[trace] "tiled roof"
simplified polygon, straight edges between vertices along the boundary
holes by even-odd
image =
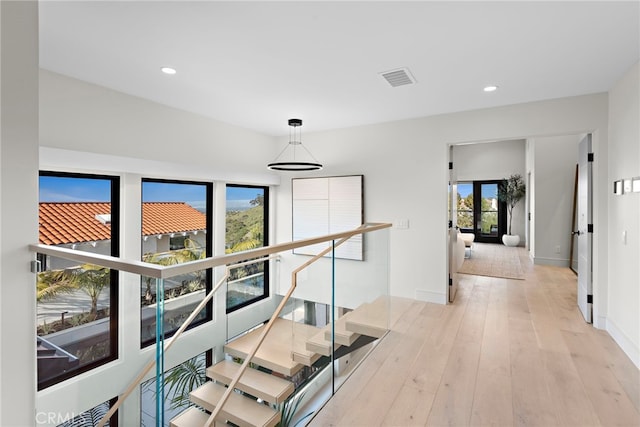
[[[99,202],[77,203],[44,203],[39,203],[39,240],[41,244],[55,245],[97,241],[110,239],[111,234],[110,225],[100,221],[95,216],[109,214],[111,210],[110,203]],[[184,202],[145,202],[143,206],[143,235],[154,235],[199,230],[206,229],[206,219],[205,215]]]
[[[195,208],[183,202],[147,202],[143,204],[143,223],[142,227],[143,235],[153,235],[206,229],[206,216]]]

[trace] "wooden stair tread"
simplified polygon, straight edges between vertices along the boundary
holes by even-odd
[[[330,356],[332,349],[331,336],[332,332],[331,327],[331,322],[325,326],[317,333],[307,340],[306,345],[305,344],[307,350],[312,351],[324,356]],[[346,329],[346,322],[351,312],[348,312],[337,320],[335,326],[335,331],[336,351],[341,345],[350,346],[355,342],[360,335]]]
[[[388,297],[382,296],[370,303],[363,304],[354,310],[346,321],[346,329],[352,332],[376,338],[380,338],[385,335],[388,330],[390,309],[389,308],[390,302]]]
[[[305,344],[306,349],[309,351],[314,352],[323,356],[331,356],[332,346],[331,341],[325,338],[325,333],[324,328],[317,333],[313,336],[309,338]],[[340,346],[336,343],[336,349]]]
[[[347,346],[351,346],[357,339],[360,335],[359,334],[349,330],[346,327],[346,322],[349,318],[352,312],[348,312],[336,320],[335,325],[335,339],[336,343],[342,345]],[[325,339],[331,342],[331,323],[325,327]]]
[[[247,368],[235,387],[251,395],[271,403],[278,404],[284,401],[293,392],[295,387],[293,383],[284,379],[251,368]],[[241,365],[228,360],[224,360],[206,369],[207,377],[228,385],[235,376]]]
[[[170,427],[203,427],[208,419],[210,415],[197,408],[192,406],[181,413],[170,421]],[[214,424],[215,427],[222,427],[227,426],[227,424],[216,421]]]
[[[280,420],[280,412],[245,396],[233,392],[230,396],[220,412],[219,418],[226,420],[240,426],[249,426],[272,427],[276,425]],[[190,400],[208,411],[213,411],[217,403],[228,388],[213,382],[207,382],[190,393]]]
[[[254,357],[252,362],[286,376],[292,376],[303,367],[302,363],[294,360],[292,351],[311,358],[311,352],[307,351],[305,347],[306,340],[317,332],[317,327],[296,323],[294,335],[294,326],[290,320],[279,318],[274,323],[272,328]],[[262,326],[226,344],[224,348],[225,352],[233,356],[244,359],[253,347],[263,330],[264,324]],[[295,335],[295,342],[291,342]]]

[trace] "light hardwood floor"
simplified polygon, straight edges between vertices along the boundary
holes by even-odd
[[[576,277],[569,269],[532,265],[524,249],[520,249],[526,280],[513,280],[478,276],[462,275],[455,304],[446,306],[403,299],[394,299],[392,308],[393,326],[391,331],[344,385],[311,422],[310,426],[565,426],[640,426],[640,373],[607,333],[585,323],[576,306]]]

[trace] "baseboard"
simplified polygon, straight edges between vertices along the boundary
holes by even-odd
[[[421,289],[415,289],[415,299],[421,301],[434,303],[441,304],[447,304],[447,298],[445,294],[429,291]]]
[[[569,260],[567,259],[544,258],[540,257],[535,257],[533,261],[535,265],[543,265],[561,267],[569,267]]]
[[[596,316],[598,317],[594,317],[594,319],[593,324],[595,328],[603,330],[607,330],[607,317],[605,316]]]
[[[606,330],[614,340],[621,348],[630,359],[634,365],[640,369],[640,349],[637,344],[632,341],[622,330],[618,328],[614,321],[613,321],[609,317],[606,322]]]

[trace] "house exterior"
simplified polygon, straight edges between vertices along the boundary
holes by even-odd
[[[219,195],[227,183],[255,183],[273,188],[272,242],[285,242],[291,239],[291,183],[289,177],[267,173],[265,163],[274,157],[286,138],[272,137],[148,101],[38,68],[37,4],[29,2],[4,2],[0,5],[2,52],[2,76],[0,122],[0,216],[1,220],[0,327],[0,425],[14,426],[59,424],[48,416],[60,410],[79,413],[120,393],[121,384],[113,379],[131,377],[148,355],[141,351],[135,338],[124,332],[120,355],[127,365],[117,362],[42,392],[35,391],[35,292],[29,284],[35,280],[28,267],[35,256],[27,247],[38,241],[38,213],[37,178],[39,170],[101,171],[122,177],[123,258],[138,259],[142,248],[140,178],[146,176],[213,181]],[[640,174],[640,65],[635,63],[610,87],[600,93],[440,115],[308,134],[304,141],[327,166],[317,177],[358,173],[365,175],[366,220],[385,222],[408,217],[410,228],[392,230],[391,294],[446,304],[447,284],[446,230],[433,225],[446,223],[449,146],[466,142],[523,139],[533,141],[551,136],[592,134],[595,159],[593,188],[594,224],[593,248],[594,326],[607,331],[635,364],[640,367],[640,198],[637,193],[619,197],[612,193],[612,182]],[[212,348],[203,338],[224,334],[221,326],[211,324],[191,333],[191,339],[166,362],[175,365],[192,354]],[[126,317],[128,299],[138,302],[139,284],[123,281],[121,299]],[[273,297],[254,306],[248,315],[268,317],[276,301]],[[135,425],[140,409],[133,403],[120,413],[124,425]],[[214,229],[218,236],[224,235],[223,214],[214,212]],[[543,195],[532,189],[533,204],[549,213]],[[531,173],[546,171],[543,158],[525,166]],[[415,198],[415,189],[429,187],[433,196]],[[543,249],[541,239],[532,241],[532,257],[540,256],[535,248]],[[224,254],[224,241],[215,240],[214,254]],[[388,141],[403,141],[402,149],[392,148]],[[549,226],[540,222],[535,229]]]
[[[110,203],[96,202],[58,203],[60,202],[39,202],[39,243],[106,255],[110,255],[110,217],[111,207]],[[184,238],[188,238],[205,248],[206,215],[184,202],[143,202],[142,207],[142,255],[167,252],[180,246]],[[64,260],[56,259],[46,263],[49,270],[69,267]],[[171,242],[176,238],[181,241],[172,247]]]

